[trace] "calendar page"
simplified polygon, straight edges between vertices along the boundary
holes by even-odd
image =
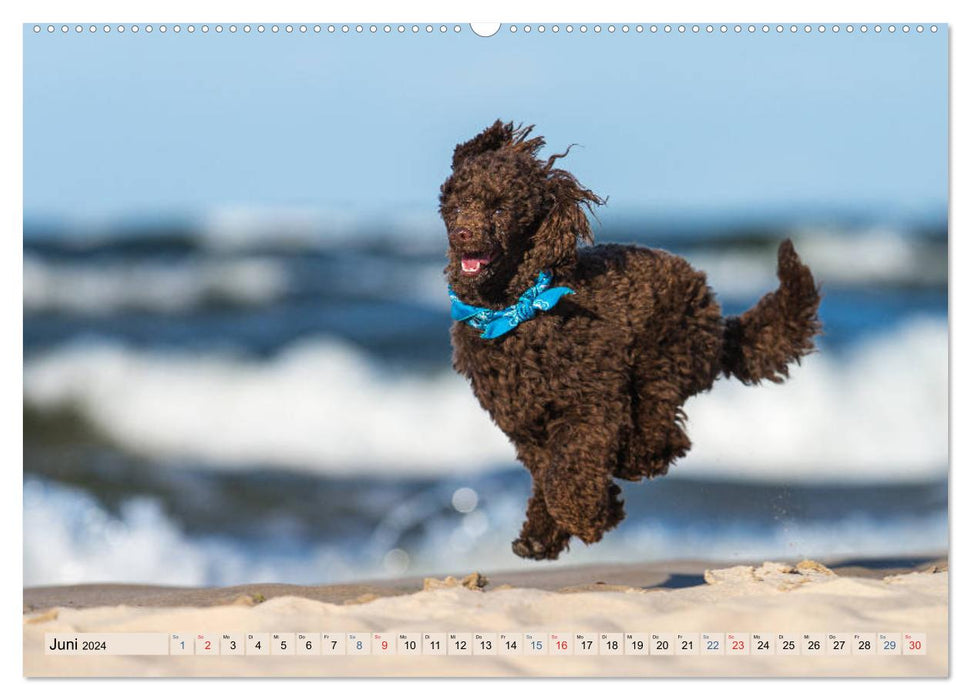
[[[948,675],[948,24],[928,22],[658,22],[642,7],[629,22],[242,22],[29,21],[23,25],[23,673],[29,677],[443,677],[942,677]]]

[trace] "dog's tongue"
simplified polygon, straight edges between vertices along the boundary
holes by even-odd
[[[482,266],[487,265],[491,259],[491,256],[477,255],[479,256],[463,256],[461,262],[463,272],[473,273],[478,272]]]

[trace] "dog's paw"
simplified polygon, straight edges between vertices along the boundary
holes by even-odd
[[[533,538],[518,538],[512,544],[512,551],[518,556],[525,559],[544,560],[556,560],[562,548],[550,547],[543,543]]]
[[[608,489],[579,488],[570,481],[547,478],[544,490],[547,508],[558,529],[581,540],[586,544],[591,544],[600,540],[607,529],[619,521],[612,510]]]

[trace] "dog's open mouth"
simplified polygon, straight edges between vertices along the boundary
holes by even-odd
[[[484,253],[464,254],[461,259],[461,267],[462,273],[469,276],[473,276],[479,274],[492,260],[494,256],[493,252],[486,252]]]

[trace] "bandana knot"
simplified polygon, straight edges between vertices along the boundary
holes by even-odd
[[[512,330],[521,323],[535,317],[538,312],[551,310],[563,296],[574,293],[572,289],[565,287],[550,287],[552,276],[549,272],[542,272],[534,285],[525,291],[514,305],[498,310],[466,304],[460,300],[452,288],[448,290],[451,301],[451,316],[453,320],[464,322],[482,332],[480,337],[490,339],[499,337]]]

